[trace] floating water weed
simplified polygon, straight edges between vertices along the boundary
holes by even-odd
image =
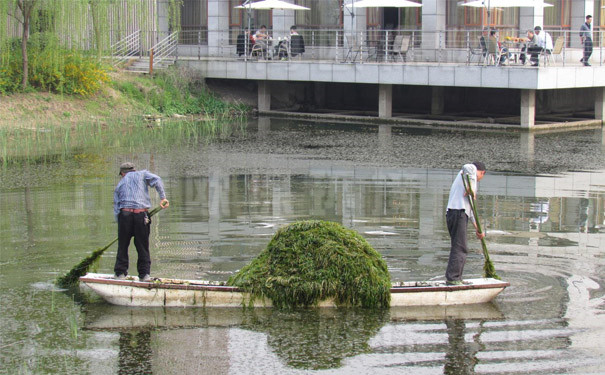
[[[336,304],[343,306],[388,307],[390,302],[390,278],[385,261],[381,257],[361,235],[334,222],[317,221],[300,221],[279,229],[263,252],[249,264],[228,280],[228,284],[237,286],[251,293],[252,298],[268,297],[277,308],[291,308],[301,306],[312,306],[323,300],[333,298]]]

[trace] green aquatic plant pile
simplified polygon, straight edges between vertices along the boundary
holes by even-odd
[[[237,286],[251,293],[252,299],[265,297],[270,299],[276,308],[289,308],[313,306],[322,300],[333,298],[338,306],[388,307],[390,303],[390,278],[386,263],[382,258],[360,234],[337,223],[321,221],[302,221],[291,224],[280,229],[259,256],[229,279],[228,284]]]

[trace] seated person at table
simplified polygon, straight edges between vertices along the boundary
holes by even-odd
[[[255,42],[254,39],[253,35],[251,34],[249,29],[245,29],[244,33],[239,35],[238,35],[237,39],[236,50],[238,55],[240,56],[244,54],[246,48],[246,44],[247,44],[248,50],[247,52],[249,55]],[[246,38],[248,38],[248,40],[246,43]]]
[[[262,53],[264,57],[267,53],[269,35],[268,37],[267,29],[265,25],[261,25],[259,29],[257,30],[253,36],[255,44],[259,47],[262,52]],[[257,50],[257,48],[254,49]]]
[[[261,25],[254,35],[255,42],[257,42],[261,40],[265,40],[268,39],[268,35],[266,26],[265,25]]]
[[[531,55],[531,59],[532,66],[538,66],[538,57],[543,48],[538,45],[538,38],[534,32],[534,30],[527,30],[527,39],[525,40],[527,43],[527,47],[523,47],[521,57],[520,55],[520,60],[522,64],[526,64],[526,53],[529,53]]]
[[[490,46],[489,50],[491,54],[492,53],[499,54],[499,63],[501,64],[505,63],[510,56],[509,52],[507,48],[503,47],[500,41],[499,34],[498,30],[492,29],[490,32],[489,46]],[[497,48],[493,45],[497,45]]]
[[[534,29],[534,32],[536,36],[537,40],[537,45],[549,53],[551,53],[553,49],[553,43],[552,38],[548,32],[544,31],[542,31],[540,26],[536,26]]]

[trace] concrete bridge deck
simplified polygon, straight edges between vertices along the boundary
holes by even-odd
[[[432,92],[430,100],[430,114],[435,115],[443,114],[447,97],[446,88],[500,89],[519,96],[519,124],[521,128],[532,128],[536,123],[536,92],[551,90],[574,90],[564,96],[570,96],[569,100],[578,100],[577,96],[581,96],[583,101],[594,105],[594,120],[601,124],[605,111],[605,66],[597,66],[586,67],[579,64],[562,66],[553,64],[537,67],[526,65],[488,66],[459,63],[415,62],[400,63],[396,62],[380,63],[366,62],[345,63],[334,61],[304,61],[246,60],[242,59],[205,57],[207,58],[181,58],[176,62],[180,66],[186,66],[198,72],[205,78],[254,81],[258,84],[258,111],[271,111],[271,96],[281,95],[276,89],[274,83],[281,82],[333,83],[377,86],[378,118],[393,118],[393,87],[404,86],[414,88],[430,88]],[[569,106],[573,107],[574,103],[570,102]]]

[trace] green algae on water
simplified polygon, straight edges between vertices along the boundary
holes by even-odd
[[[273,305],[278,308],[289,308],[315,306],[321,301],[332,298],[338,306],[381,307],[388,307],[390,303],[390,278],[386,263],[381,256],[360,234],[337,223],[322,221],[299,221],[279,229],[267,246],[259,256],[229,279],[228,284],[237,286],[251,293],[252,299],[265,297],[271,300]]]

